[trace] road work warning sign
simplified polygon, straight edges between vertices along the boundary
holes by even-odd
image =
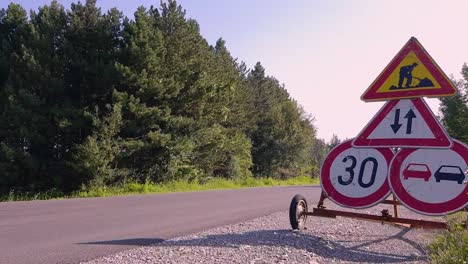
[[[360,98],[364,101],[377,101],[395,99],[412,98],[425,96],[430,97],[437,97],[450,96],[456,93],[455,87],[422,46],[414,36],[405,45],[390,63],[365,92]]]

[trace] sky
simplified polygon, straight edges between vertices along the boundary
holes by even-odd
[[[202,35],[213,45],[220,36],[226,41],[226,45],[232,56],[252,67],[259,60],[266,69],[266,73],[276,78],[283,83],[290,94],[315,120],[318,137],[329,141],[334,133],[341,139],[356,137],[385,102],[363,102],[359,98],[412,35],[417,38],[445,73],[459,79],[462,65],[468,61],[468,34],[465,34],[468,23],[468,1],[404,0],[379,1],[367,0],[287,0],[236,0],[231,1],[209,0],[179,0],[188,17],[195,19],[200,25]],[[132,19],[137,6],[159,6],[160,0],[134,0],[130,1],[116,0],[98,0],[97,4],[105,11],[112,7],[116,7]],[[50,3],[45,0],[14,0],[28,10]],[[434,113],[438,115],[439,99],[426,99]],[[72,0],[58,0],[68,9]],[[0,8],[5,8],[10,1],[0,1]]]

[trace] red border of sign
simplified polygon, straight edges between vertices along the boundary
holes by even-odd
[[[422,98],[415,98],[410,99],[417,109],[428,126],[436,138],[431,139],[425,138],[420,139],[416,138],[393,138],[371,139],[368,138],[369,136],[386,116],[398,103],[402,99],[392,100],[386,103],[354,140],[352,144],[355,147],[398,147],[421,148],[449,148],[452,146],[452,142],[449,136],[445,130],[436,119],[429,107]]]
[[[416,38],[412,37],[403,47],[392,60],[383,71],[365,92],[361,97],[361,100],[366,101],[378,101],[394,99],[412,98],[424,96],[431,97],[441,97],[454,95],[457,91],[453,84]],[[432,88],[428,89],[423,89],[404,91],[391,91],[378,93],[377,91],[395,70],[401,62],[412,50],[422,63],[432,75],[439,84],[442,87],[437,89]]]
[[[325,159],[322,166],[320,176],[320,180],[322,188],[327,194],[330,199],[336,203],[344,207],[357,208],[365,208],[370,207],[378,203],[387,197],[390,193],[390,187],[387,180],[384,183],[377,191],[370,195],[365,197],[355,198],[346,196],[336,191],[332,184],[329,176],[330,172],[331,166],[336,157],[344,151],[352,147],[351,143],[352,139],[344,142],[332,149]],[[374,148],[377,150],[383,155],[387,163],[387,166],[389,166],[394,154],[392,150],[388,148]]]
[[[419,149],[403,149],[395,155],[390,166],[390,174],[388,179],[392,190],[400,202],[410,209],[421,214],[432,215],[443,215],[460,210],[461,209],[468,205],[468,185],[466,185],[464,191],[461,192],[460,195],[449,201],[441,203],[429,203],[418,200],[410,195],[404,188],[401,182],[400,172],[403,161],[412,153]],[[468,147],[456,140],[454,140],[454,144],[451,149],[461,156],[468,165]]]

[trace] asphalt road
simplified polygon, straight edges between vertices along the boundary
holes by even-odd
[[[312,203],[317,202],[320,195],[320,186],[303,186],[297,187],[250,188],[249,189],[148,195],[117,197],[21,202],[12,202],[0,203],[0,263],[74,263],[116,253],[133,247],[151,244],[165,239],[196,232],[218,226],[227,225],[288,209],[291,198],[297,193],[302,193]]]

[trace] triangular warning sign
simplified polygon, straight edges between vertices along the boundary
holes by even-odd
[[[386,103],[354,140],[351,144],[356,147],[398,147],[421,148],[451,148],[452,142],[447,133],[437,120],[425,102],[422,98],[416,98],[414,99],[408,99],[392,100]]]
[[[436,63],[422,46],[416,38],[412,37],[387,66],[360,98],[364,101],[375,101],[395,99],[423,97],[421,96],[434,97],[438,97],[449,96],[455,94],[457,90],[452,83]]]

